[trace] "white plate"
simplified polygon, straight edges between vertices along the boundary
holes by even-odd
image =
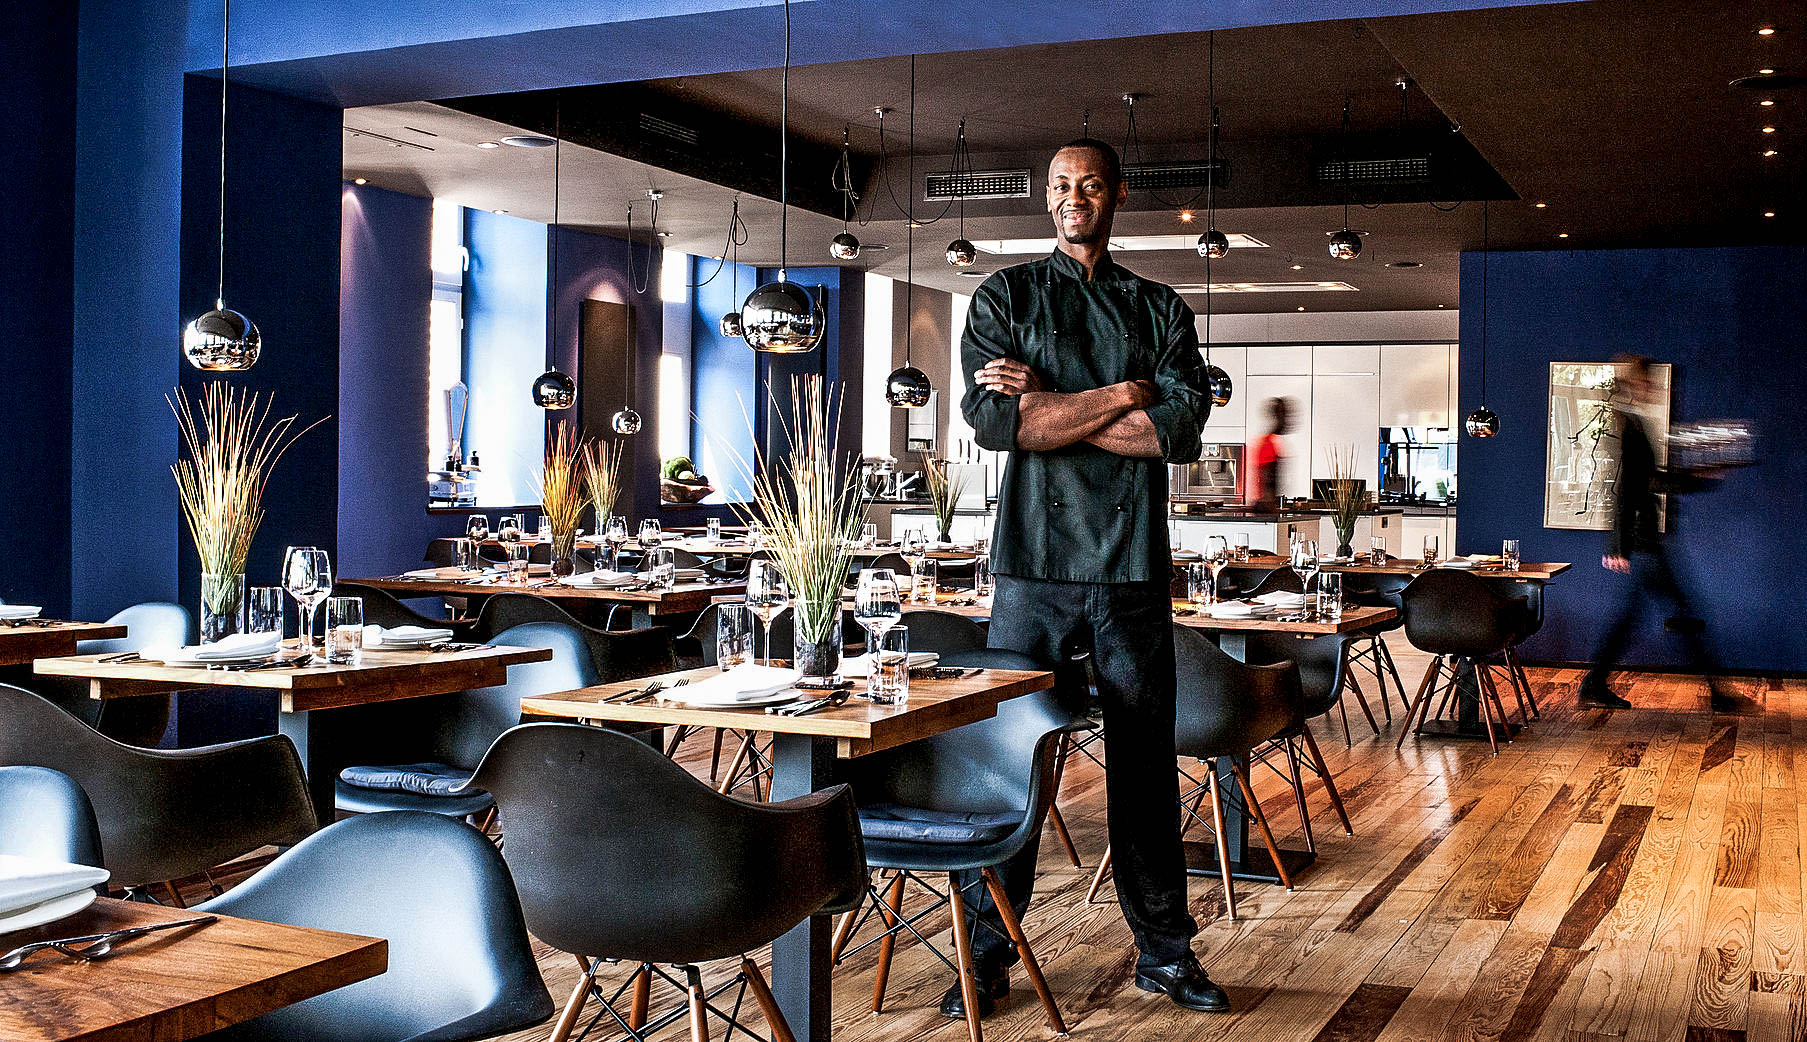
[[[76,892],[36,904],[5,916],[0,916],[0,934],[22,930],[52,922],[72,915],[86,908],[99,896],[92,886]]]
[[[753,708],[780,704],[813,695],[813,692],[804,692],[794,688],[786,688],[779,691],[729,700],[704,698],[695,702],[684,698],[682,689],[664,693],[671,696],[668,700],[695,708]]]

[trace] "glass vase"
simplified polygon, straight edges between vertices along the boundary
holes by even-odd
[[[226,637],[246,631],[246,582],[243,573],[206,573],[201,576],[199,637],[202,644],[214,643]]]
[[[805,678],[821,679],[834,677],[839,668],[842,652],[842,636],[837,604],[834,608],[837,617],[829,625],[823,639],[815,640],[805,635],[805,627],[796,623],[793,633],[793,654],[795,667],[800,670]]]
[[[554,528],[550,536],[550,571],[553,576],[569,576],[577,571],[575,553],[577,533],[575,529],[563,530]]]

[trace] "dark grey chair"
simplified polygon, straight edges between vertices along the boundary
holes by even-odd
[[[984,650],[986,646],[987,636],[984,627],[970,618],[953,613],[928,609],[904,611],[900,622],[909,629],[909,647],[912,652],[932,652],[944,655]]]
[[[277,735],[184,750],[142,749],[111,740],[41,697],[15,687],[0,684],[0,764],[48,767],[68,775],[82,786],[92,804],[100,832],[102,852],[114,886],[137,888],[190,876],[268,844],[293,844],[314,831],[316,820],[297,752],[288,737]]]
[[[512,878],[496,849],[469,826],[434,815],[399,811],[338,821],[278,857],[261,872],[196,910],[386,939],[388,968],[381,975],[301,1001],[206,1037],[217,1042],[306,1039],[315,1042],[456,1042],[491,1038],[530,1027],[547,1019],[555,1008],[535,963]]]
[[[155,746],[167,730],[172,700],[169,694],[97,701],[88,697],[88,684],[85,680],[32,674],[17,677],[18,685],[39,694],[116,741],[143,747]],[[188,642],[193,618],[185,607],[171,602],[146,602],[127,607],[106,620],[108,624],[128,627],[126,637],[77,642],[77,654],[111,654],[139,651],[148,647],[180,647]]]
[[[1402,592],[1414,577],[1405,575],[1344,573],[1345,598],[1357,605],[1393,608],[1398,614],[1391,619],[1353,633],[1349,655],[1350,668],[1363,667],[1375,677],[1379,699],[1387,720],[1392,719],[1387,683],[1389,678],[1403,708],[1410,704],[1404,691],[1402,679],[1385,640],[1385,634],[1398,631],[1404,625]]]
[[[98,827],[92,806],[80,785],[61,771],[29,766],[0,766],[0,854],[12,855],[98,867],[103,865]]]
[[[1308,770],[1320,779],[1330,804],[1347,835],[1353,835],[1352,826],[1334,779],[1309,727],[1309,722],[1337,709],[1341,712],[1346,741],[1349,745],[1348,717],[1344,704],[1345,696],[1353,692],[1367,714],[1351,665],[1348,650],[1355,634],[1331,634],[1304,638],[1278,633],[1251,633],[1247,635],[1245,662],[1258,665],[1291,665],[1296,669],[1299,696],[1293,721],[1261,752],[1282,752],[1286,765],[1284,772],[1265,755],[1257,757],[1287,780],[1294,792],[1304,838],[1310,851],[1316,850],[1302,773]]]
[[[708,1006],[696,963],[739,956],[740,973],[727,984],[750,989],[777,1039],[791,1036],[759,970],[747,956],[812,915],[842,911],[858,902],[866,872],[852,795],[841,785],[781,803],[753,804],[718,794],[658,751],[622,733],[574,724],[527,724],[507,732],[490,750],[470,783],[493,794],[500,808],[505,842],[503,852],[520,889],[527,925],[536,939],[585,960],[586,969],[551,1036],[557,1042],[568,1037],[592,994],[605,1007],[596,1020],[612,1015],[637,1031],[644,1026],[644,1005],[622,1017],[594,982],[604,959],[637,962],[641,996],[655,975],[686,993],[688,1002],[654,1021],[654,1027],[690,1014],[694,1042],[700,1042]],[[655,964],[675,964],[683,974],[682,982]]]
[[[1438,568],[1417,576],[1402,593],[1407,638],[1414,646],[1435,656],[1405,717],[1395,747],[1399,748],[1417,716],[1419,730],[1430,715],[1431,702],[1438,694],[1443,670],[1447,667],[1450,675],[1441,692],[1443,706],[1453,697],[1462,670],[1473,669],[1480,708],[1492,753],[1498,754],[1498,734],[1505,729],[1505,713],[1490,671],[1522,630],[1528,610],[1525,598],[1508,596],[1494,590],[1489,582],[1465,571]]]
[[[603,629],[584,623],[557,601],[528,594],[506,593],[488,598],[471,629],[472,639],[494,641],[496,635],[515,627],[535,623],[552,623],[569,627],[581,635],[597,677],[593,683],[608,683],[668,672],[676,668],[677,662],[670,630],[657,626],[634,630]]]
[[[469,620],[454,620],[425,614],[411,607],[390,591],[351,582],[335,582],[332,592],[332,596],[356,596],[363,601],[364,623],[386,627],[415,626],[452,630],[452,640],[465,641],[474,639],[475,625]]]
[[[520,723],[522,698],[591,686],[599,682],[582,637],[573,627],[555,623],[529,623],[505,630],[490,640],[499,645],[552,650],[552,660],[511,666],[504,685],[363,707],[365,729],[390,736],[400,760],[377,766],[345,767],[335,785],[335,802],[338,810],[362,814],[402,810],[421,811],[459,818],[485,814],[494,806],[488,795],[464,787],[486,751],[501,734]]]

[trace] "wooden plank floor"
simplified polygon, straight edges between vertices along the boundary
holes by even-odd
[[[1239,919],[1227,920],[1216,880],[1193,877],[1193,909],[1203,928],[1194,947],[1236,1005],[1231,1015],[1192,1014],[1133,987],[1134,949],[1108,884],[1094,905],[1083,899],[1105,838],[1101,771],[1080,759],[1070,769],[1059,801],[1085,865],[1072,867],[1050,829],[1043,840],[1036,897],[1024,924],[1074,1037],[1101,1042],[1160,1039],[1330,1042],[1495,1040],[1757,1042],[1807,1039],[1807,957],[1802,921],[1804,794],[1795,777],[1796,749],[1807,748],[1807,681],[1742,681],[1743,689],[1766,707],[1759,716],[1714,716],[1699,678],[1624,674],[1618,686],[1636,705],[1628,711],[1576,707],[1577,671],[1532,670],[1544,714],[1494,758],[1483,742],[1410,739],[1395,753],[1391,726],[1378,738],[1352,710],[1353,745],[1345,748],[1340,721],[1320,720],[1314,728],[1354,819],[1355,837],[1342,835],[1319,788],[1310,791],[1320,858],[1292,890],[1239,883]],[[966,1028],[934,1011],[952,975],[915,942],[899,945],[883,1014],[870,1012],[874,968],[871,950],[847,958],[834,976],[837,1042],[915,1039],[963,1042]],[[1032,993],[1018,971],[1009,997],[985,1024],[991,1042],[1022,1042],[1051,1036]],[[1302,845],[1290,796],[1270,772],[1255,786],[1285,845]],[[561,1003],[575,982],[576,962],[566,954],[540,949],[547,984]],[[1409,693],[1426,663],[1397,640]],[[698,737],[680,755],[694,769],[707,772],[708,742]],[[549,1025],[506,1038],[534,1042],[548,1037]],[[927,922],[945,944],[946,923],[939,913]]]

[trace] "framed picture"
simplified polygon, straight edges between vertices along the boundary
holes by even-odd
[[[1544,527],[1604,531],[1611,529],[1616,505],[1622,423],[1619,411],[1625,403],[1619,388],[1624,365],[1606,362],[1551,362],[1549,378],[1549,413],[1546,462]],[[1670,406],[1671,368],[1668,363],[1652,363],[1651,376],[1654,405],[1643,420],[1659,465],[1665,465]]]

